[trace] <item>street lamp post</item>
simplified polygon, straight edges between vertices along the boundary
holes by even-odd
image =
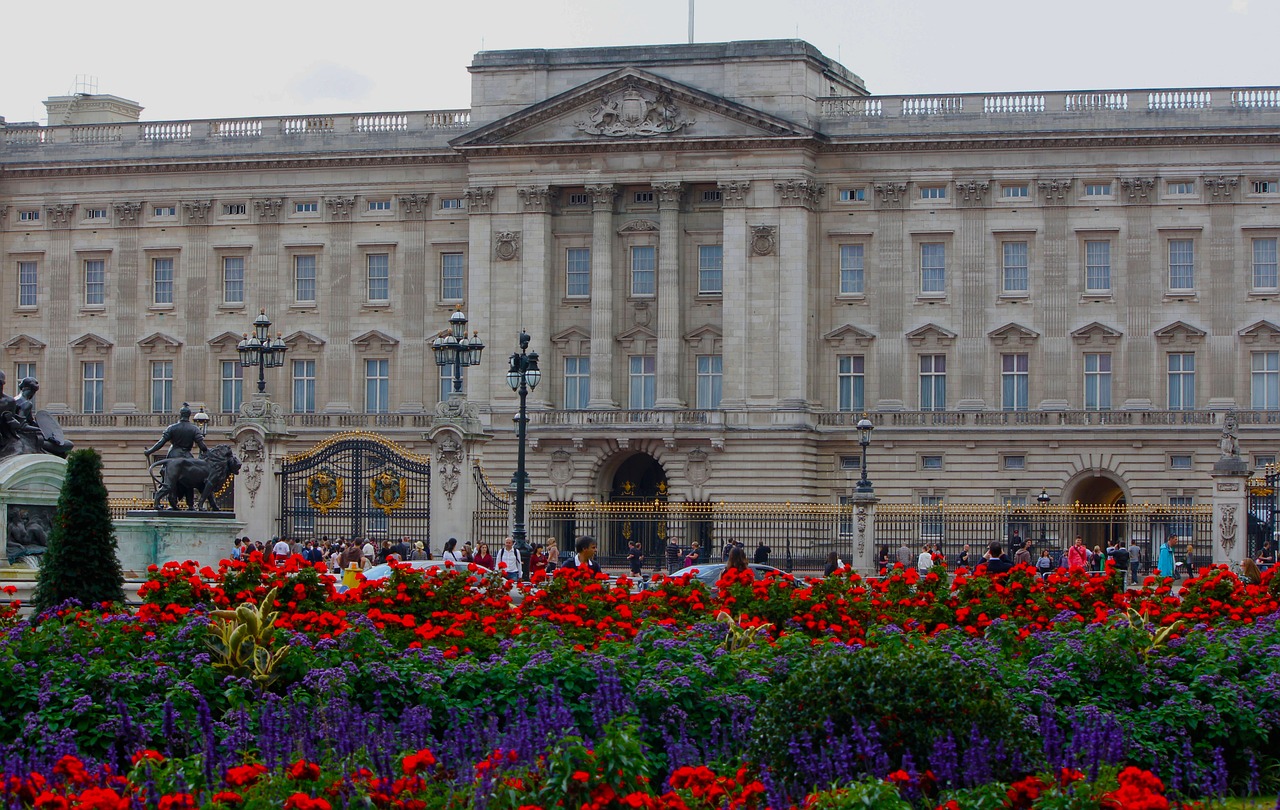
[[[872,494],[874,490],[872,484],[867,475],[867,456],[870,443],[870,435],[875,426],[865,415],[856,423],[856,427],[859,432],[859,443],[861,450],[861,479],[856,483],[855,492],[859,494]]]
[[[511,354],[507,378],[508,386],[519,395],[519,411],[516,417],[518,446],[517,467],[512,481],[515,501],[515,508],[512,538],[523,559],[527,561],[530,548],[527,538],[524,504],[528,476],[526,470],[527,398],[529,390],[535,389],[542,375],[538,365],[538,352],[527,352],[531,337],[522,330],[519,337],[520,352]]]
[[[258,397],[265,397],[265,368],[276,368],[283,365],[284,355],[288,348],[279,331],[274,339],[270,336],[271,321],[266,317],[264,308],[253,323],[254,335],[245,332],[237,347],[242,367],[257,366],[259,370],[257,387]]]
[[[432,343],[436,363],[438,367],[451,366],[453,371],[450,398],[461,398],[463,394],[462,367],[475,366],[480,363],[482,351],[486,347],[475,331],[469,338],[466,331],[468,320],[459,307],[449,318],[449,329],[441,331]]]
[[[1041,548],[1047,547],[1046,538],[1047,540],[1046,523],[1046,509],[1051,499],[1044,487],[1036,499],[1040,508]]]

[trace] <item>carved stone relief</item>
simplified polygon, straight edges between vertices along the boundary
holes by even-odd
[[[1121,187],[1130,201],[1146,200],[1154,186],[1154,180],[1149,178],[1121,178],[1120,183]]]
[[[809,180],[800,179],[774,182],[775,188],[778,194],[780,204],[786,206],[800,206],[811,209],[815,208],[825,191],[825,185],[815,183]]]
[[[649,137],[672,134],[692,125],[696,122],[686,117],[676,104],[669,92],[661,91],[655,93],[642,90],[635,86],[630,86],[621,91],[604,97],[599,104],[588,112],[586,119],[574,122],[578,130],[589,134],[610,137]]]
[[[1229,202],[1234,200],[1236,189],[1239,183],[1239,178],[1235,177],[1220,176],[1218,177],[1205,177],[1203,181],[1205,189],[1209,192],[1209,198],[1211,202]]]
[[[990,183],[986,181],[969,180],[971,181],[956,181],[955,185],[958,199],[961,204],[971,207],[984,204],[987,199],[990,187]]]
[[[658,204],[660,208],[678,207],[682,200],[684,195],[684,184],[677,182],[670,182],[668,183],[655,183],[652,187],[656,195]]]
[[[75,204],[62,204],[60,203],[46,207],[46,213],[53,225],[66,225],[70,223],[74,213],[76,206]]]
[[[574,470],[572,455],[564,450],[556,450],[551,454],[551,458],[548,464],[548,478],[557,485],[567,484],[572,478]]]
[[[519,255],[521,235],[520,231],[500,231],[495,234],[495,245],[494,252],[497,259],[507,261],[514,259]]]
[[[700,449],[694,449],[687,455],[685,471],[685,477],[692,485],[699,486],[705,484],[709,479],[710,474],[708,457],[706,452]]]
[[[1043,200],[1048,204],[1063,204],[1067,199],[1073,183],[1071,179],[1057,179],[1059,180],[1038,181],[1037,186]]]
[[[437,467],[440,477],[442,490],[445,495],[448,506],[452,509],[452,501],[460,485],[463,462],[462,444],[454,434],[446,432],[441,435],[437,443]]]
[[[355,200],[353,197],[331,197],[324,200],[331,217],[336,220],[349,220],[354,210]]]
[[[722,206],[727,208],[734,207],[744,207],[747,201],[747,197],[750,187],[750,181],[732,181],[722,181],[717,184],[722,196]]]
[[[857,532],[858,541],[857,546],[857,555],[860,560],[865,552],[866,530],[868,519],[868,508],[864,505],[857,505],[855,509]]]
[[[117,222],[122,225],[136,225],[142,208],[142,203],[138,202],[122,202],[112,204]]]
[[[207,224],[210,210],[213,202],[209,200],[183,201],[182,206],[186,220],[188,224]]]
[[[593,208],[597,210],[604,209],[611,209],[618,194],[618,190],[616,186],[612,184],[598,184],[585,186],[586,193],[590,195]]]
[[[517,193],[526,213],[544,213],[548,211],[549,202],[552,196],[550,187],[544,186],[538,186],[518,188]]]
[[[1223,505],[1220,513],[1218,527],[1221,540],[1221,545],[1224,551],[1229,553],[1235,546],[1238,527],[1236,512],[1237,505]]]
[[[399,200],[401,207],[402,215],[406,217],[420,217],[425,216],[430,213],[430,206],[431,194],[409,194],[400,196]]]
[[[872,186],[880,208],[900,208],[905,204],[907,188],[907,183],[877,183]]]
[[[491,212],[491,206],[495,191],[494,187],[479,187],[468,189],[463,193],[467,208],[469,213],[478,214],[486,214]]]
[[[258,436],[253,433],[249,433],[239,446],[239,455],[241,462],[241,474],[244,478],[250,501],[251,508],[256,501],[256,497],[261,487],[264,469],[265,448]]]
[[[768,225],[751,226],[751,248],[753,255],[760,256],[772,255],[776,250],[776,227]]]
[[[261,222],[278,222],[280,213],[283,207],[284,202],[283,198],[269,198],[267,199],[258,199],[253,201],[254,209],[260,223]]]

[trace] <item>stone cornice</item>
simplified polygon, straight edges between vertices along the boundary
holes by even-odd
[[[48,177],[240,171],[281,170],[321,168],[355,168],[466,163],[466,158],[459,153],[449,152],[432,155],[342,155],[331,157],[311,155],[296,158],[280,157],[209,159],[186,162],[143,161],[114,161],[99,163],[44,163],[27,165],[8,163],[0,166],[0,177]]]

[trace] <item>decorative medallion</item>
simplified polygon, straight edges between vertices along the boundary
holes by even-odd
[[[635,87],[631,87],[607,97],[588,114],[588,120],[575,122],[575,126],[582,132],[609,137],[647,137],[674,133],[695,123],[692,119],[685,118],[668,92],[662,91],[650,97]]]
[[[772,255],[776,249],[776,227],[767,225],[752,226],[751,248],[753,255],[762,256]]]
[[[310,476],[306,483],[306,496],[309,504],[323,515],[340,505],[343,497],[344,485],[343,479],[331,470],[325,468]]]
[[[451,509],[453,498],[459,488],[463,459],[462,444],[454,434],[445,432],[438,441],[437,462],[440,475],[442,488],[449,506]]]
[[[262,483],[265,448],[262,442],[256,434],[249,433],[240,445],[240,456],[251,507],[255,504],[257,495]]]
[[[384,472],[370,479],[370,502],[389,516],[392,511],[403,506],[407,497],[407,488],[405,479],[396,477],[389,473]]]
[[[699,486],[705,483],[709,478],[708,458],[706,452],[696,448],[688,454],[686,463],[685,474],[686,479],[691,483]]]
[[[499,260],[508,261],[516,258],[519,254],[520,233],[516,231],[504,231],[495,233],[495,255]]]
[[[564,450],[557,450],[552,453],[548,468],[548,476],[553,483],[560,485],[566,484],[572,479],[574,468],[571,454]]]
[[[1223,505],[1218,525],[1221,541],[1221,545],[1225,552],[1229,552],[1234,548],[1235,544],[1238,525],[1236,515],[1236,505]]]

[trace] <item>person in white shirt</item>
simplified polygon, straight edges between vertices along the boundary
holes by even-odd
[[[917,563],[918,570],[922,573],[926,572],[933,567],[933,561],[930,547],[926,544],[923,551],[919,556]]]
[[[362,547],[362,557],[368,560],[369,564],[372,564],[376,550],[373,544],[366,538],[366,540]]]
[[[450,537],[445,543],[442,559],[445,563],[451,563],[455,565],[463,565],[463,560],[460,554],[456,550],[458,539]]]
[[[514,538],[508,535],[503,541],[503,546],[497,553],[494,558],[495,569],[502,573],[508,579],[520,579],[522,575],[522,561],[518,550],[514,548]]]
[[[288,541],[282,538],[278,539],[273,548],[273,554],[276,558],[281,559],[289,557],[291,554],[291,547]]]

